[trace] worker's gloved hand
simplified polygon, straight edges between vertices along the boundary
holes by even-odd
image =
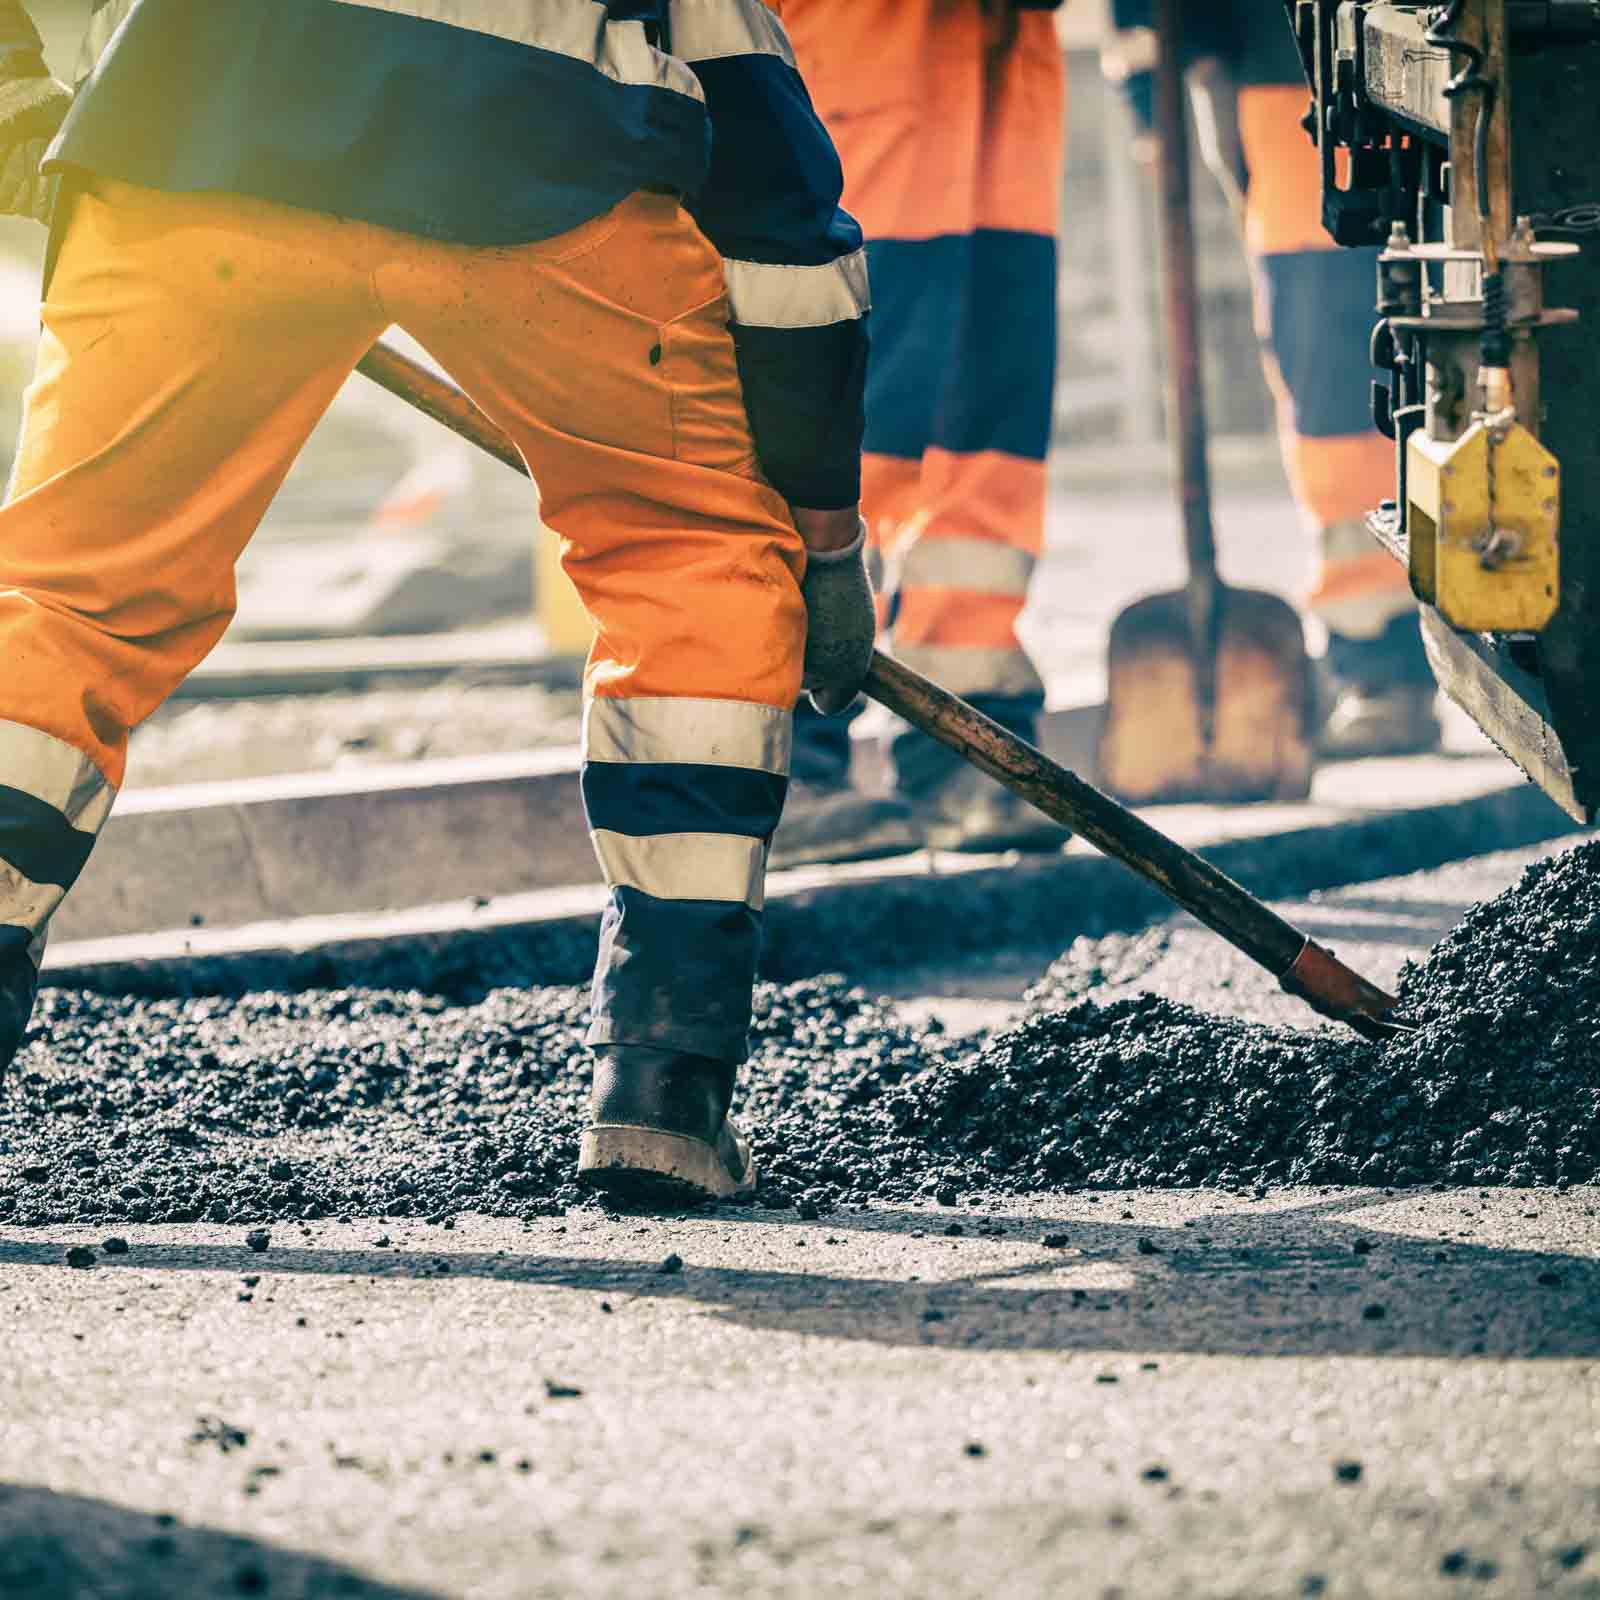
[[[19,75],[14,69],[0,73],[0,213],[23,216],[48,222],[51,184],[39,171],[46,150],[64,120],[73,100],[69,88],[48,75],[40,62],[38,75]]]
[[[858,694],[869,667],[876,634],[876,617],[871,584],[866,565],[866,524],[858,519],[858,534],[849,544],[830,550],[808,548],[807,565],[802,591],[808,615],[803,684],[818,712],[834,716],[846,710]]]

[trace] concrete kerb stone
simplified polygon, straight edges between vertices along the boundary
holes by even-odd
[[[414,687],[452,680],[480,684],[538,684],[548,688],[577,689],[582,678],[583,658],[549,651],[534,628],[524,622],[441,633],[316,640],[226,640],[173,692],[174,701],[204,701],[365,689],[390,685]]]
[[[53,931],[57,941],[95,940],[192,927],[226,928],[285,919],[389,910],[525,893],[599,881],[577,784],[580,752],[574,747],[130,791],[121,798],[78,885],[60,910]],[[1045,731],[1046,748],[1055,758],[1077,768],[1091,761],[1100,707],[1052,712]],[[887,780],[874,742],[858,739],[857,780],[871,788]]]
[[[351,986],[413,989],[468,1000],[499,984],[584,983],[591,967],[604,891],[585,885],[481,900],[456,900],[384,913],[297,918],[227,930],[189,929],[54,945],[46,958],[46,982],[149,997]],[[885,862],[775,874],[770,886],[763,974],[781,982],[840,968],[865,979],[907,964],[1033,950],[1048,958],[1077,936],[1138,928],[1168,910],[1167,901],[1123,868],[1076,841],[1067,853],[1046,859],[964,858],[923,854]],[[1575,825],[1533,787],[1504,780],[1472,788],[1459,773],[1453,796],[1360,813],[1333,807],[1169,808],[1160,823],[1254,892],[1278,898],[1419,870],[1478,853],[1541,843],[1575,831]],[[1475,772],[1482,763],[1445,761],[1436,766]]]
[[[64,903],[53,930],[56,939],[103,938],[203,925],[228,927],[288,917],[386,909],[589,881],[598,874],[576,782],[577,752],[561,749],[128,792],[122,797],[75,891]]]

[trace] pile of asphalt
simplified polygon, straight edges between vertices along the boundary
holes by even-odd
[[[741,1105],[765,1179],[758,1202],[782,1206],[1109,1186],[1277,1183],[1578,1183],[1600,1174],[1600,845],[1588,845],[1532,868],[1514,888],[1473,910],[1403,982],[1401,1019],[1414,1031],[1381,1048],[1328,1027],[1308,1032],[1213,1017],[1151,995],[1098,1003],[1095,988],[1135,976],[1159,951],[1160,931],[1077,947],[1035,992],[1033,1016],[989,1040],[952,1040],[836,977],[762,989]],[[265,1221],[295,1218],[547,1213],[580,1198],[571,1183],[590,1059],[582,1043],[587,997],[578,989],[502,988],[469,1005],[412,992],[351,990],[187,1000],[118,999],[79,991],[48,990],[0,1105],[0,1222]]]
[[[576,988],[503,988],[465,1006],[415,992],[351,990],[152,1002],[60,989],[42,993],[30,1039],[0,1096],[0,1222],[263,1221],[350,1216],[446,1217],[466,1211],[518,1216],[545,1214],[582,1198],[572,1183],[592,1058],[583,1043],[588,996]],[[805,1150],[763,1194],[764,1202],[785,1206],[803,1189],[826,1201],[845,1191],[875,1194],[898,1162],[917,1163],[914,1139],[906,1138],[904,1158],[877,1149],[865,1188],[829,1139],[860,1103],[902,1079],[935,1070],[952,1052],[937,1036],[922,1035],[840,978],[760,991],[746,1116],[785,1130],[799,1106],[812,1126]]]
[[[1147,994],[1105,1004],[1074,1002],[1100,975],[1113,984],[1136,978],[1161,955],[1162,930],[1104,940],[1070,951],[1028,997],[1036,1014],[984,1050],[990,1080],[976,1086],[975,1118],[992,1096],[1032,1100],[1050,1129],[1034,1149],[1018,1153],[1024,1185],[1171,1185],[1268,1182],[1402,1185],[1432,1182],[1523,1185],[1588,1181],[1600,1174],[1600,842],[1540,861],[1507,891],[1472,908],[1423,961],[1402,971],[1397,1017],[1409,1031],[1381,1047],[1328,1028],[1308,1032],[1219,1018]]]

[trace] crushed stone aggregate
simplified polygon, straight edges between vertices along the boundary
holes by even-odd
[[[1401,982],[1401,1018],[1413,1031],[1380,1046],[1329,1027],[1300,1030],[1212,1016],[1149,993],[1100,1002],[1095,990],[1149,965],[1162,932],[1078,942],[1034,988],[1021,1024],[994,1036],[954,1038],[835,976],[761,988],[739,1106],[763,1181],[754,1203],[814,1217],[841,1203],[965,1198],[1069,1189],[1220,1185],[1263,1196],[1270,1184],[1572,1185],[1600,1175],[1600,841],[1535,864],[1512,889],[1473,909]],[[572,1182],[587,1093],[586,994],[577,988],[499,987],[469,1004],[415,991],[350,989],[186,999],[143,999],[48,989],[0,1101],[0,1224],[216,1221],[250,1226],[250,1248],[269,1247],[264,1222],[359,1216],[447,1221],[459,1212],[548,1216],[583,1198]]]

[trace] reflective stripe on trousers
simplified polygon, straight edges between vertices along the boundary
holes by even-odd
[[[24,948],[37,968],[42,957],[49,918],[79,875],[116,796],[92,761],[68,744],[31,726],[0,720],[0,961]]]

